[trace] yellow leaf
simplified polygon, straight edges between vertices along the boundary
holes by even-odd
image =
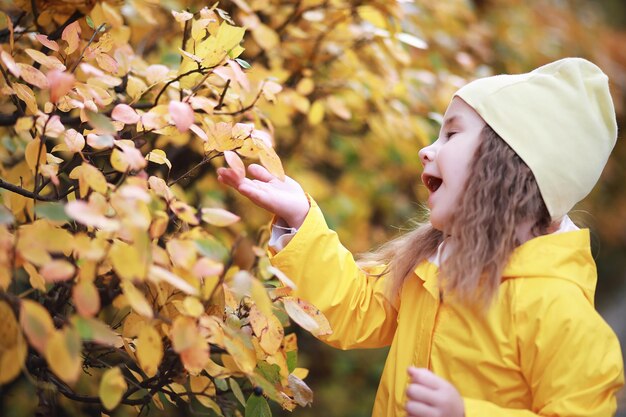
[[[251,296],[254,301],[261,312],[268,317],[273,316],[272,309],[272,304],[270,300],[266,289],[260,280],[253,278],[251,288]]]
[[[188,296],[183,301],[182,305],[184,310],[186,314],[192,317],[197,318],[205,312],[205,309],[202,303],[196,297]]]
[[[181,201],[175,201],[170,204],[170,207],[176,216],[181,220],[191,225],[197,225],[200,223],[196,217],[196,209]]]
[[[107,410],[113,410],[120,402],[127,389],[127,384],[119,367],[115,367],[105,371],[100,382],[99,395],[102,403]]]
[[[126,90],[127,93],[131,98],[134,101],[138,100],[147,89],[148,87],[145,82],[141,79],[137,77],[130,75],[128,78]]]
[[[324,105],[322,101],[318,100],[312,104],[308,114],[308,121],[311,126],[318,125],[323,120],[325,111]]]
[[[100,311],[100,297],[97,289],[93,282],[88,280],[82,280],[73,287],[72,298],[78,314],[84,317],[93,317]]]
[[[38,164],[40,166],[46,163],[46,147],[41,145],[41,140],[37,137],[29,142],[26,146],[25,151],[25,158],[28,165],[32,173],[34,173]]]
[[[135,245],[130,245],[121,241],[115,240],[110,249],[108,259],[111,261],[113,268],[117,275],[124,279],[130,280],[135,279],[143,280],[146,276],[147,272],[147,266],[145,260],[141,258],[138,249]]]
[[[214,384],[211,379],[202,375],[197,376],[190,376],[190,384],[191,392],[196,393],[196,399],[203,405],[208,408],[213,408],[215,402],[208,397],[214,397],[216,393],[216,388]]]
[[[292,297],[284,297],[283,301],[285,309],[289,316],[299,325],[310,332],[315,336],[319,336],[328,335],[332,333],[329,322],[319,310],[309,303],[300,299]]]
[[[41,276],[33,265],[29,263],[25,263],[24,268],[29,275],[29,282],[32,287],[40,291],[46,292],[45,281],[43,277]]]
[[[202,216],[202,220],[207,223],[217,226],[222,227],[231,225],[239,221],[240,217],[226,210],[219,208],[201,208]]]
[[[309,372],[309,370],[305,368],[295,368],[292,373],[293,375],[302,380],[303,380],[308,376]]]
[[[20,99],[26,103],[27,108],[31,114],[37,114],[38,108],[34,93],[32,89],[26,85],[19,83],[13,83],[12,87],[15,93]]]
[[[68,384],[72,385],[78,380],[82,368],[81,345],[80,335],[77,330],[72,327],[69,327],[62,330],[54,331],[51,335],[45,349],[45,357],[50,368],[61,380]]]
[[[137,358],[140,366],[147,376],[151,377],[155,375],[163,357],[163,344],[159,334],[151,325],[144,325],[141,329],[135,342]]]
[[[240,370],[247,374],[253,373],[257,363],[256,353],[252,345],[248,346],[240,336],[233,331],[226,328],[225,337],[224,341],[226,349]]]
[[[41,353],[43,353],[55,328],[51,317],[47,310],[40,304],[31,300],[26,299],[21,301],[20,314],[20,324],[31,346]]]
[[[219,28],[216,36],[217,44],[223,50],[227,52],[231,50],[241,42],[245,33],[245,28],[238,27],[230,25],[223,21]]]
[[[70,178],[79,180],[80,196],[84,197],[88,192],[90,188],[97,192],[102,194],[106,193],[107,187],[106,179],[100,170],[88,163],[84,162],[80,166],[76,167],[70,174]]]
[[[180,290],[186,294],[193,295],[198,295],[199,292],[198,289],[181,277],[163,268],[159,267],[155,265],[151,265],[149,269],[149,277],[153,282],[158,283],[162,281],[166,282],[175,288]]]
[[[0,320],[0,386],[9,382],[19,375],[26,358],[27,350],[27,345],[21,333],[15,316],[11,308],[8,303],[4,301],[0,301],[0,316],[3,320]]]
[[[253,305],[250,309],[249,316],[251,326],[255,334],[259,339],[260,345],[267,354],[272,355],[276,353],[280,348],[284,338],[284,330],[280,322],[274,314],[268,315],[262,314],[257,306]]]
[[[122,281],[120,285],[125,296],[132,309],[140,315],[147,318],[153,318],[153,311],[151,306],[146,299],[143,293],[136,288],[130,281]]]
[[[160,149],[154,149],[148,153],[145,157],[146,160],[159,164],[163,164],[167,165],[169,169],[173,168],[171,163],[168,159],[165,153],[165,152]]]
[[[187,269],[191,269],[196,262],[197,256],[196,244],[194,241],[190,240],[172,239],[166,243],[166,249],[172,262],[175,266]]]
[[[284,182],[285,177],[284,170],[280,159],[276,153],[273,148],[269,147],[262,142],[257,140],[256,144],[259,150],[258,154],[261,164],[271,173]]]
[[[388,26],[386,17],[378,9],[373,6],[369,5],[362,5],[357,8],[357,12],[360,17],[365,20],[369,22],[378,28],[384,29]]]
[[[265,24],[259,23],[252,31],[252,35],[254,39],[261,48],[266,51],[273,50],[280,44],[280,38],[276,32],[271,28]]]

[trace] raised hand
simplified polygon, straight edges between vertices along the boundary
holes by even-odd
[[[230,186],[249,199],[258,206],[271,212],[284,220],[290,227],[299,228],[302,224],[310,208],[310,204],[301,186],[294,180],[286,176],[284,181],[277,178],[263,167],[257,164],[252,164],[246,169],[253,179],[246,178],[240,171],[232,168],[218,168],[217,172],[219,182]]]
[[[407,400],[405,407],[409,417],[464,417],[464,403],[462,397],[454,386],[444,379],[439,377],[429,370],[412,367],[408,369],[410,380],[407,390]]]

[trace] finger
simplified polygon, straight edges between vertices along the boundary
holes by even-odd
[[[432,406],[436,405],[436,391],[428,387],[422,385],[416,384],[409,384],[406,392],[408,400],[424,403]]]
[[[410,367],[408,371],[411,378],[413,382],[422,385],[435,389],[440,388],[443,384],[444,380],[439,377],[429,370],[424,368],[418,368]]]
[[[218,179],[222,182],[236,189],[243,179],[233,170],[229,168],[221,168],[218,172]]]
[[[272,174],[264,167],[260,165],[256,164],[252,164],[248,166],[248,172],[255,178],[262,181],[267,182],[277,178]]]
[[[418,402],[412,401],[408,401],[405,405],[405,409],[410,417],[437,417],[436,409],[426,404]]]

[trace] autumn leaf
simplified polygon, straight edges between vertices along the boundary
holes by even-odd
[[[2,319],[0,322],[0,385],[10,382],[20,374],[25,361],[28,349],[21,333],[14,314],[8,303],[2,300],[0,303],[0,316]]]
[[[319,310],[306,301],[297,298],[289,297],[284,297],[283,301],[285,309],[289,316],[299,325],[306,330],[310,332],[315,336],[322,336],[331,334],[332,332],[328,321]]]
[[[55,328],[49,313],[45,308],[36,302],[31,300],[26,299],[21,301],[20,312],[20,324],[31,346],[41,353],[45,352],[48,341]]]
[[[213,225],[222,227],[231,225],[239,221],[240,217],[226,210],[219,208],[201,208],[202,220],[208,223]]]
[[[243,179],[246,175],[246,171],[244,163],[241,159],[235,152],[231,151],[224,151],[224,156],[226,161],[230,168],[232,168],[237,175],[239,179]]]
[[[127,384],[119,367],[115,367],[105,371],[102,377],[99,388],[99,397],[102,403],[107,410],[112,410],[117,407],[127,389]]]
[[[49,367],[61,380],[72,386],[78,379],[80,375],[82,367],[81,344],[80,336],[77,330],[72,327],[67,327],[63,329],[53,331],[45,347],[45,357]]]
[[[74,286],[72,292],[72,298],[77,311],[81,316],[88,317],[92,317],[100,311],[100,297],[97,288],[92,281],[82,280],[75,285]]]
[[[177,128],[180,132],[184,132],[188,131],[190,126],[194,123],[194,114],[193,110],[189,104],[185,102],[174,101],[170,101],[169,106],[169,112],[172,119]]]
[[[311,404],[313,400],[313,393],[311,389],[299,378],[293,374],[290,374],[288,378],[288,385],[293,394],[295,400],[299,405],[303,407],[307,406]]]
[[[47,263],[40,269],[40,273],[46,282],[51,283],[62,281],[66,281],[74,277],[76,270],[75,266],[69,262],[65,260],[60,259],[56,259]]]
[[[111,114],[111,118],[114,120],[120,121],[126,124],[135,124],[139,122],[140,118],[139,114],[130,106],[122,103],[115,106]]]
[[[72,53],[77,50],[80,42],[80,37],[81,29],[77,20],[66,27],[65,28],[62,33],[61,38],[68,43],[68,45],[65,50],[68,55]]]
[[[123,293],[133,310],[142,316],[148,318],[152,318],[154,314],[152,307],[145,297],[142,292],[137,289],[130,281],[122,281],[120,285]]]
[[[156,375],[159,366],[163,357],[163,344],[159,334],[151,325],[144,325],[141,329],[135,342],[137,358],[140,366],[149,378]]]

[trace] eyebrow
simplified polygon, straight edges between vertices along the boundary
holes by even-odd
[[[451,125],[455,124],[460,119],[455,115],[445,120],[442,126],[442,130],[446,128]]]

